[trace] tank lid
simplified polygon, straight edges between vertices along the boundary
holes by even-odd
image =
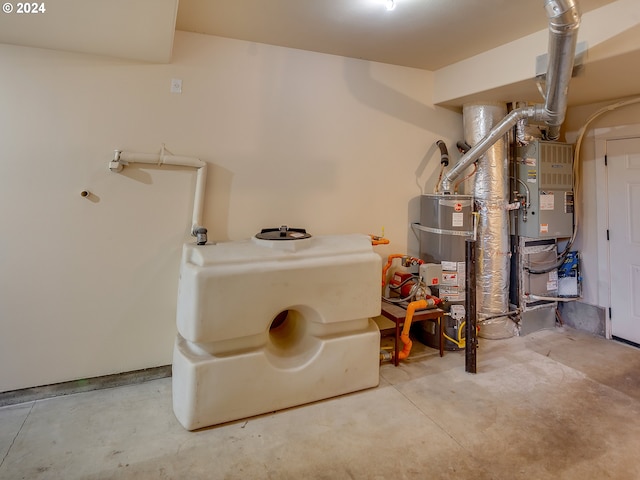
[[[312,237],[305,229],[301,228],[291,228],[285,225],[276,228],[270,228],[262,229],[261,232],[255,235],[256,238],[264,240],[298,240]]]

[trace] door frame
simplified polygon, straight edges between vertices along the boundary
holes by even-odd
[[[640,123],[612,127],[598,128],[594,130],[595,144],[595,152],[596,178],[604,179],[604,188],[596,188],[597,247],[598,271],[598,304],[606,308],[605,321],[605,334],[607,339],[611,339],[612,335],[611,320],[608,311],[611,306],[610,295],[610,278],[611,274],[609,245],[606,235],[609,224],[609,206],[608,175],[604,160],[606,153],[606,141],[640,137]]]

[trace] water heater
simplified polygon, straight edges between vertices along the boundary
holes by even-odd
[[[455,339],[464,320],[464,303],[466,294],[465,281],[465,241],[473,235],[473,197],[469,195],[447,195],[429,194],[421,196],[420,224],[415,226],[420,232],[420,258],[426,263],[420,271],[434,293],[444,300],[452,304],[451,312],[443,317],[445,334]],[[431,321],[416,325],[415,333],[420,341],[434,348],[439,348],[440,340]],[[460,347],[449,340],[445,340],[444,349],[457,351]],[[439,278],[436,286],[434,278]]]
[[[472,217],[473,197],[469,195],[452,195],[429,194],[421,196],[420,221],[420,256],[426,263],[439,263],[443,261],[464,261],[465,255],[465,240],[473,235]]]

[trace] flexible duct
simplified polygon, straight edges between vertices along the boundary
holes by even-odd
[[[478,320],[483,324],[479,334],[486,338],[508,338],[516,334],[513,322],[507,318],[498,316],[508,311],[509,301],[509,279],[510,253],[508,213],[506,206],[509,198],[508,147],[507,137],[503,134],[491,146],[485,153],[482,162],[479,162],[475,178],[474,194],[479,217],[477,228],[476,277],[477,296],[476,294]],[[506,104],[468,104],[463,107],[463,116],[465,141],[470,145],[475,145],[487,135],[498,122],[506,116]],[[483,321],[490,317],[491,321]]]
[[[528,118],[522,118],[516,122],[516,140],[519,145],[526,145],[532,140],[532,136],[527,134]],[[522,108],[526,106],[526,103],[520,102],[516,102],[516,108]]]

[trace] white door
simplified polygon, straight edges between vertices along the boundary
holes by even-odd
[[[612,336],[640,344],[640,138],[607,140],[606,145],[607,165],[609,236],[611,322]]]

